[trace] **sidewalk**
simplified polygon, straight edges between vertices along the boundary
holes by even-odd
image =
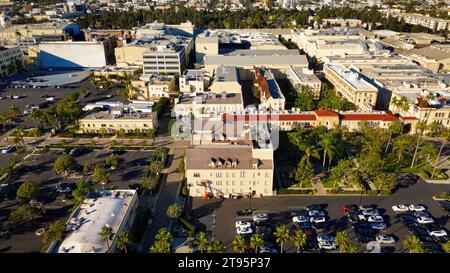
[[[186,150],[182,148],[171,148],[169,154],[171,162],[169,167],[163,171],[164,177],[158,194],[154,203],[154,209],[155,211],[152,217],[153,221],[152,228],[144,234],[140,247],[140,251],[144,252],[148,252],[148,250],[153,243],[154,238],[161,228],[169,228],[171,220],[166,213],[168,207],[176,201],[180,187],[181,187],[182,175],[177,172],[177,168],[179,165]]]

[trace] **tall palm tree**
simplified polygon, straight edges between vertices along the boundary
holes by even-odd
[[[232,245],[233,243],[233,251],[237,253],[243,253],[245,252],[246,244],[245,240],[241,235],[237,235],[233,240]]]
[[[450,130],[447,130],[446,129],[444,137],[446,138],[442,141],[441,146],[440,148],[434,164],[432,173],[431,177],[433,178],[435,173],[436,168],[439,162],[440,157],[445,145],[448,143],[448,139],[450,138]]]
[[[307,160],[306,161],[309,165],[310,163],[311,156],[317,159],[321,158],[320,157],[319,152],[316,146],[312,145],[305,147],[303,151],[304,151],[305,155],[302,157],[301,161]]]
[[[277,227],[276,226],[276,230],[274,233],[276,240],[277,243],[280,243],[280,253],[284,252],[283,251],[283,244],[291,239],[291,235],[289,230],[286,225],[281,225]]]
[[[261,235],[259,234],[254,234],[250,239],[250,245],[255,251],[256,254],[259,248],[260,250],[263,246],[264,248],[265,243]]]
[[[393,97],[391,100],[390,104],[394,106],[393,108],[393,112],[395,112],[395,110],[398,106],[399,108],[400,103],[399,99],[397,97]]]
[[[306,245],[308,240],[308,236],[307,235],[303,230],[299,229],[295,232],[295,233],[293,237],[294,244],[297,248],[297,252],[298,254],[301,250],[303,253],[303,250]]]
[[[319,146],[322,147],[323,151],[323,159],[322,172],[324,172],[326,162],[326,158],[328,154],[329,160],[329,165],[331,165],[332,158],[333,158],[336,152],[336,147],[338,144],[336,135],[332,133],[327,133],[322,136],[322,138],[318,143]]]
[[[394,146],[393,150],[397,152],[397,163],[399,163],[402,158],[407,146],[411,145],[410,144],[410,142],[408,138],[404,136],[400,136],[394,140]]]
[[[415,149],[413,157],[411,164],[411,168],[413,168],[416,158],[417,154],[420,144],[420,140],[424,132],[427,128],[428,127],[425,121],[419,121],[417,125],[417,129],[419,132],[417,135],[417,140]]]
[[[201,253],[208,249],[208,245],[209,241],[205,233],[203,232],[199,232],[196,236],[196,240],[197,246]]]
[[[33,109],[28,113],[27,118],[28,119],[32,120],[34,123],[36,128],[40,127],[38,122],[41,120],[42,116],[42,112],[40,110],[36,109]]]
[[[340,252],[344,252],[343,250],[345,249],[347,245],[351,242],[347,233],[348,232],[343,231],[336,233],[335,242],[336,246],[340,249]]]
[[[407,236],[402,242],[404,248],[408,249],[410,253],[423,253],[425,252],[425,248],[423,243],[418,237],[414,235],[409,235],[411,236]]]
[[[127,247],[129,244],[129,238],[127,233],[123,232],[122,232],[118,234],[118,236],[117,247],[122,250],[127,254],[128,250],[127,251]]]
[[[225,247],[221,241],[219,240],[213,240],[209,246],[208,247],[208,252],[211,253],[223,253],[225,251]]]
[[[110,241],[113,234],[112,232],[112,228],[111,228],[106,225],[105,224],[102,228],[100,233],[99,234],[101,237],[101,242],[106,242],[107,246],[107,252],[109,252],[110,248]]]
[[[384,154],[385,155],[387,154],[389,147],[390,144],[392,139],[392,136],[395,135],[401,131],[401,126],[402,126],[400,122],[396,121],[392,123],[391,124],[388,128],[389,136],[386,146]]]
[[[430,158],[430,157],[434,157],[438,152],[435,147],[432,143],[427,143],[423,145],[420,150],[420,153],[423,157],[424,155],[427,162],[428,162]]]

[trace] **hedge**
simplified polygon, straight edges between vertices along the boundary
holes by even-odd
[[[312,195],[316,192],[315,191],[314,189],[303,189],[297,190],[282,188],[277,191],[278,194],[307,194]]]
[[[188,236],[190,237],[194,237],[195,236],[195,232],[196,230],[195,225],[192,224],[182,217],[180,217],[179,220],[180,222],[188,232]]]

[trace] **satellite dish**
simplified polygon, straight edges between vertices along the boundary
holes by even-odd
[[[372,242],[367,243],[366,250],[367,253],[381,253],[381,247],[379,243],[375,241],[370,241]]]

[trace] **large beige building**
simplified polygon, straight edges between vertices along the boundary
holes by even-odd
[[[11,74],[16,72],[20,67],[16,67],[21,65],[23,69],[25,63],[24,58],[21,50],[20,47],[0,47],[0,74],[3,78],[4,77]]]
[[[222,196],[226,198],[237,196],[242,196],[249,195],[253,197],[273,196],[274,165],[273,148],[268,131],[267,124],[261,124],[262,126],[257,129],[255,123],[248,128],[250,132],[245,140],[246,143],[236,144],[232,144],[232,142],[222,142],[222,144],[216,144],[195,146],[186,150],[185,162],[187,183],[190,195],[194,197],[202,197],[207,198],[215,196]]]
[[[193,69],[189,70],[186,70],[184,74],[179,77],[179,86],[180,92],[185,93],[201,92],[205,92],[210,84],[210,80],[211,80],[209,76],[205,75],[204,71],[200,69]]]
[[[341,96],[356,105],[360,109],[364,111],[371,111],[376,104],[378,93],[378,88],[363,78],[361,76],[359,72],[352,68],[349,69],[339,64],[325,64],[324,69],[325,77],[332,83],[336,90],[337,94]]]
[[[306,86],[308,87],[310,92],[312,92],[315,98],[319,98],[320,97],[321,89],[321,80],[314,75],[313,71],[306,68],[292,67],[290,69],[289,79],[294,87],[297,88],[297,91],[301,91],[301,86]]]
[[[239,81],[239,74],[238,69],[234,66],[218,66],[214,71],[213,79],[209,87],[208,86],[208,91],[215,93],[235,93],[242,94],[242,87]]]
[[[435,44],[433,45],[413,50],[409,52],[405,52],[404,55],[414,61],[418,63],[424,67],[434,72],[450,71],[450,45],[446,44]]]
[[[111,109],[106,111],[96,112],[91,112],[80,118],[78,122],[79,126],[78,133],[117,133],[121,131],[128,133],[147,133],[151,130],[156,130],[158,126],[157,116],[155,112],[142,113],[126,111],[125,107],[114,107]]]
[[[175,90],[176,85],[175,81],[175,77],[172,75],[149,75],[141,74],[137,75],[135,79],[131,81],[131,85],[135,88],[131,92],[131,97],[136,97],[137,100],[156,101],[163,97],[169,98],[170,96]]]

